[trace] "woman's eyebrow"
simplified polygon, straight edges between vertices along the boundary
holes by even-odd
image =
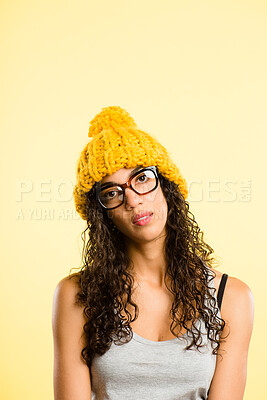
[[[104,182],[102,185],[101,183],[101,187],[105,187],[107,185],[111,185],[109,184],[115,185],[119,185],[119,183],[112,181],[108,181]],[[143,166],[137,166],[135,169],[130,172],[128,179],[136,172],[141,169],[143,169]]]

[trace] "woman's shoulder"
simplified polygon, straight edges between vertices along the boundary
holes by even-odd
[[[225,292],[231,292],[232,295],[237,294],[239,294],[243,292],[251,291],[249,287],[245,282],[238,278],[230,275],[228,273],[224,273],[214,268],[210,267],[211,271],[213,271],[215,275],[214,280],[214,285],[217,293],[220,285],[223,274],[227,274],[227,279],[225,287]]]
[[[63,277],[57,284],[54,291],[54,299],[53,297],[54,308],[56,307],[62,310],[76,310],[77,312],[81,312],[81,307],[78,307],[77,301],[76,301],[80,286],[79,285],[79,277],[78,273],[73,273],[73,274]]]
[[[241,314],[245,315],[250,312],[250,316],[254,315],[253,314],[254,308],[254,299],[253,294],[249,286],[243,281],[237,277],[231,276],[227,273],[227,278],[225,286],[223,295],[223,299],[221,307],[221,313],[223,318],[230,319],[236,318],[237,314]],[[217,269],[211,268],[211,269],[215,274],[214,280],[214,284],[216,291],[216,296],[218,295],[218,291],[221,280],[223,273]]]
[[[73,273],[64,277],[57,283],[57,287],[64,287],[65,290],[77,290],[79,287],[79,273]]]
[[[57,283],[56,288],[58,290],[70,292],[77,292],[79,288],[79,275],[78,273],[74,273],[64,277]]]
[[[54,291],[52,311],[52,323],[55,340],[59,343],[68,342],[72,336],[73,340],[78,340],[82,333],[84,324],[87,322],[84,313],[84,308],[76,300],[76,296],[79,290],[78,277],[74,274],[63,278],[58,282]]]

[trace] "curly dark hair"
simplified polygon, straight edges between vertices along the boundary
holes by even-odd
[[[96,183],[87,194],[88,201],[87,214],[87,226],[81,235],[83,241],[82,264],[79,268],[79,272],[73,275],[78,276],[79,288],[76,299],[76,303],[84,307],[83,312],[87,321],[83,328],[86,341],[86,345],[81,354],[89,369],[95,355],[103,355],[110,347],[112,343],[122,344],[132,339],[132,329],[129,324],[137,319],[139,310],[138,306],[131,298],[134,281],[131,272],[133,265],[125,250],[125,244],[123,235],[112,222],[108,215],[106,210],[102,209],[96,199]],[[194,346],[198,349],[201,345],[201,333],[195,323],[198,319],[197,314],[204,320],[208,338],[212,344],[213,354],[217,354],[222,340],[221,334],[225,325],[225,321],[219,317],[214,294],[209,291],[216,290],[209,286],[209,281],[215,277],[215,273],[207,267],[218,262],[211,254],[215,251],[203,241],[203,235],[193,215],[189,209],[189,205],[180,192],[178,185],[158,173],[159,181],[168,206],[168,210],[166,226],[167,234],[165,240],[165,255],[167,267],[164,280],[168,275],[171,279],[171,288],[168,288],[174,297],[170,314],[172,321],[170,329],[173,334],[182,340],[184,336],[175,335],[174,330],[184,328],[193,335],[192,342],[184,349],[188,350]],[[128,304],[134,307],[135,314],[134,319],[126,308]],[[181,306],[182,311],[178,320],[177,313]],[[191,329],[186,326],[188,321],[192,321]],[[208,303],[203,302],[206,297]]]

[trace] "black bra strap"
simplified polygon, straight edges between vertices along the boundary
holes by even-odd
[[[222,276],[219,287],[217,296],[217,300],[219,309],[220,311],[221,309],[222,300],[226,283],[228,276],[228,275],[224,273]]]

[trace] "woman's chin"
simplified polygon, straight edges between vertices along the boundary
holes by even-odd
[[[137,230],[129,232],[123,232],[123,233],[127,238],[127,239],[136,243],[138,243],[142,244],[152,242],[164,237],[166,234],[166,230],[164,225],[164,227],[160,226],[153,226],[147,227],[149,226],[145,226],[138,230]],[[142,229],[142,228],[146,228],[147,229]]]

